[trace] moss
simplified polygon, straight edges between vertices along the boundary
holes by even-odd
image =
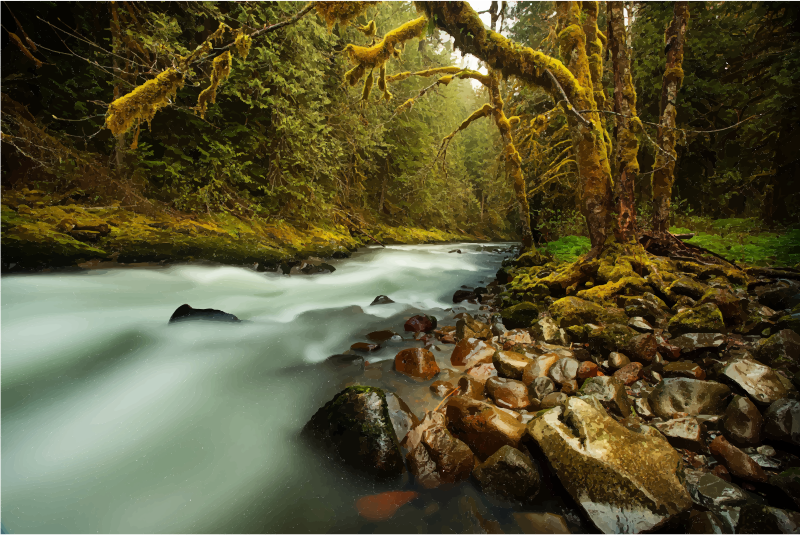
[[[215,103],[216,99],[217,90],[220,84],[229,77],[231,66],[231,56],[229,51],[227,51],[216,57],[213,61],[212,72],[209,86],[201,92],[198,98],[198,104],[196,109],[200,116],[204,117],[209,103]]]
[[[420,37],[423,33],[427,24],[427,20],[424,16],[417,19],[410,21],[387,33],[381,41],[370,47],[365,47],[349,44],[345,47],[345,52],[354,64],[360,64],[370,68],[376,68],[386,63],[392,56],[399,55],[398,47],[410,39]]]
[[[665,83],[673,82],[677,82],[678,88],[681,88],[684,77],[684,72],[679,62],[678,66],[676,66],[666,69],[663,76]]]
[[[367,8],[377,3],[372,1],[326,1],[322,2],[315,2],[314,6],[317,13],[326,23],[330,31],[337,22],[342,25],[347,25],[354,19],[366,11]]]
[[[242,61],[246,60],[252,45],[252,38],[241,30],[238,30],[236,36],[234,43],[238,54]]]
[[[516,328],[529,328],[533,322],[538,320],[541,307],[532,302],[524,302],[517,305],[504,309],[501,314],[503,318],[505,327],[513,329]]]
[[[170,97],[174,96],[184,83],[183,75],[174,69],[169,69],[159,74],[156,78],[142,84],[129,93],[112,102],[107,111],[105,124],[114,136],[123,134],[144,121],[149,125],[155,114],[159,109],[168,105]]]
[[[360,26],[357,27],[357,30],[364,34],[367,37],[374,37],[376,34],[376,24],[374,20],[370,20],[366,25]]]
[[[652,290],[648,282],[637,275],[624,277],[615,282],[611,282],[584,290],[578,292],[576,297],[604,305],[608,305],[613,302],[613,298],[620,294],[633,295],[640,295],[645,292]]]
[[[600,306],[594,303],[575,297],[566,297],[556,301],[548,308],[551,315],[561,328],[589,323],[598,324],[602,323],[605,316],[605,310]]]
[[[668,326],[669,333],[673,336],[677,336],[688,333],[707,333],[722,332],[725,326],[722,314],[717,306],[711,303],[707,303],[696,307],[682,311],[670,319]]]
[[[618,351],[626,347],[632,338],[639,334],[626,325],[618,324],[609,324],[590,331],[587,336],[590,349],[594,352],[600,353],[604,356],[608,356],[610,352]]]

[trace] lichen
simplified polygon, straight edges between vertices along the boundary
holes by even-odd
[[[355,18],[365,12],[368,7],[377,3],[376,1],[319,1],[314,3],[315,12],[326,22],[329,32],[337,22],[343,26],[348,24]]]
[[[393,30],[387,33],[383,39],[374,45],[369,47],[365,47],[349,44],[345,48],[345,52],[354,64],[360,64],[366,67],[374,68],[379,67],[384,64],[393,56],[399,55],[398,47],[410,39],[420,37],[425,30],[427,24],[427,20],[424,16],[408,22]]]
[[[245,61],[249,53],[250,49],[252,45],[252,38],[241,30],[238,30],[236,36],[234,43],[238,54],[242,61]]]
[[[195,110],[204,118],[209,103],[215,103],[216,99],[217,89],[222,82],[228,78],[231,68],[231,56],[228,50],[214,59],[212,67],[212,72],[209,87],[202,91],[198,98],[198,104]]]

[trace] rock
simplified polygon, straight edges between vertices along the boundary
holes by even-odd
[[[705,449],[705,434],[702,425],[694,418],[680,418],[669,420],[665,422],[657,422],[653,424],[656,429],[663,434],[672,445],[677,448],[686,449],[695,452],[700,452]]]
[[[789,329],[784,329],[766,339],[760,340],[756,349],[756,355],[760,361],[774,367],[784,364],[795,364],[800,363],[800,335]]]
[[[630,359],[625,355],[621,353],[617,352],[611,352],[608,357],[608,364],[611,369],[616,370],[622,368],[630,363]]]
[[[534,323],[531,329],[534,339],[542,340],[547,343],[565,345],[567,344],[567,333],[557,325],[553,319],[549,317],[545,317]]]
[[[652,410],[647,399],[648,398],[634,398],[634,409],[637,415],[645,419],[651,419],[655,417],[655,415]]]
[[[580,385],[578,384],[577,380],[567,380],[561,384],[561,392],[569,396],[577,393]]]
[[[459,303],[466,300],[473,300],[477,299],[477,295],[473,291],[465,290],[457,290],[453,296],[453,303]]]
[[[582,386],[579,392],[582,396],[591,395],[595,396],[605,409],[610,411],[625,418],[631,414],[631,402],[628,396],[623,383],[614,377],[601,376],[587,379]]]
[[[733,533],[718,515],[710,511],[705,511],[701,512],[695,512],[690,516],[689,525],[687,533],[692,534],[722,534]]]
[[[529,328],[533,322],[538,319],[539,312],[539,308],[531,302],[523,302],[521,303],[504,309],[501,314],[505,326],[512,329],[521,328]]]
[[[683,353],[693,353],[706,350],[716,351],[724,342],[724,335],[717,333],[689,333],[670,339],[669,343],[680,348]]]
[[[632,362],[616,371],[612,376],[617,379],[625,385],[631,385],[642,377],[643,371],[643,365],[638,362]]]
[[[545,355],[537,356],[524,368],[521,380],[527,385],[531,385],[537,377],[546,377],[550,369],[560,358],[554,354],[547,354]]]
[[[502,447],[506,445],[517,447],[525,432],[525,426],[517,420],[492,405],[461,396],[453,396],[448,401],[446,407],[446,415],[448,428],[456,437],[465,442],[474,453],[481,459],[486,459]]]
[[[718,307],[712,303],[706,303],[680,312],[670,319],[667,329],[671,335],[675,337],[687,333],[716,333],[722,331],[725,327],[722,315]]]
[[[351,369],[355,368],[363,371],[364,367],[364,359],[362,356],[349,354],[337,354],[329,357],[325,360],[325,364],[336,369],[341,370],[350,368]]]
[[[523,512],[513,514],[515,520],[521,532],[525,534],[539,534],[543,533],[558,534],[569,534],[571,533],[564,518],[560,515],[549,513],[543,513]]]
[[[769,481],[770,484],[779,488],[784,491],[785,494],[792,499],[797,506],[800,506],[800,468],[791,468],[776,475],[770,476]]]
[[[417,315],[410,318],[405,322],[404,329],[405,331],[416,332],[431,332],[437,327],[437,321],[435,317],[426,315]]]
[[[709,288],[703,295],[699,302],[701,304],[712,303],[718,307],[722,315],[725,322],[729,325],[735,325],[741,323],[745,318],[744,308],[739,298],[733,295],[729,290],[721,289]]]
[[[712,471],[712,474],[728,482],[732,480],[729,472],[725,466],[720,464],[717,464]]]
[[[549,308],[549,312],[560,328],[566,328],[570,326],[591,323],[597,324],[602,323],[605,317],[605,311],[603,307],[594,303],[575,297],[565,297],[554,302]]]
[[[507,331],[506,327],[501,323],[497,322],[492,324],[491,330],[493,335],[496,336],[501,336],[507,332]]]
[[[554,392],[544,396],[541,401],[540,405],[541,409],[549,409],[558,406],[562,406],[566,403],[569,398],[565,393],[559,392]]]
[[[431,384],[429,388],[433,393],[439,397],[443,398],[444,397],[455,388],[451,383],[444,381],[436,381]]]
[[[538,342],[537,346],[540,352],[545,355],[550,354],[558,356],[559,358],[563,358],[574,357],[574,352],[571,350],[563,346],[550,344],[543,342]]]
[[[730,482],[730,477],[722,464],[715,467],[715,472],[719,469],[727,475],[727,479],[721,478],[714,473],[710,473],[694,470],[685,470],[685,485],[694,502],[700,506],[714,512],[722,521],[726,529],[721,533],[733,533],[739,517],[739,508],[748,501],[748,495],[737,486]]]
[[[528,331],[523,329],[513,329],[503,333],[502,335],[498,335],[498,339],[497,342],[504,344],[510,343],[513,345],[521,344],[526,345],[532,344],[532,340]]]
[[[351,345],[350,349],[356,351],[367,352],[374,351],[380,349],[380,346],[376,344],[365,343],[363,342],[359,342]]]
[[[390,491],[378,494],[366,496],[357,500],[356,507],[361,517],[373,522],[378,522],[387,520],[393,516],[400,507],[418,497],[419,493],[412,491]]]
[[[540,401],[549,394],[555,392],[555,386],[553,381],[548,377],[536,377],[528,386],[529,395],[531,395]]]
[[[490,326],[474,319],[466,313],[463,318],[458,320],[456,327],[456,339],[461,340],[467,338],[487,339],[492,337]]]
[[[632,317],[628,322],[628,326],[636,331],[640,333],[652,333],[654,329],[651,324],[646,321],[643,317]]]
[[[528,390],[524,383],[516,380],[499,377],[490,377],[485,384],[485,390],[487,394],[495,403],[498,407],[515,410],[526,409],[531,405],[531,401],[529,397]]]
[[[565,407],[557,407],[544,413],[528,424],[528,432],[536,441],[564,486],[596,526],[605,533],[636,533],[653,529],[691,507],[691,499],[681,483],[676,472],[680,464],[680,456],[664,440],[630,431],[580,398],[569,398]]]
[[[492,363],[488,363],[484,364],[480,364],[472,367],[466,370],[467,374],[476,380],[481,384],[485,384],[486,380],[493,376],[497,376],[497,372],[496,369]]]
[[[632,360],[646,364],[652,362],[658,352],[658,344],[654,334],[639,334],[632,337],[624,347],[623,352],[629,356]]]
[[[471,376],[467,375],[461,377],[458,382],[458,386],[459,390],[458,394],[467,397],[478,400],[482,400],[484,397],[484,384]]]
[[[727,439],[737,446],[754,446],[761,443],[762,416],[757,408],[748,398],[740,396],[734,396],[727,408],[723,416],[723,433]]]
[[[772,403],[788,395],[789,390],[771,368],[751,359],[744,358],[731,360],[722,368],[720,375],[740,387],[758,404],[764,406]]]
[[[588,337],[588,341],[590,349],[593,353],[598,353],[604,357],[608,356],[610,352],[621,351],[628,346],[629,343],[638,333],[625,325],[615,324],[608,324],[603,327],[597,328],[589,332]]]
[[[486,342],[472,338],[460,340],[456,345],[450,358],[452,366],[465,366],[470,367],[479,364],[491,362],[496,350]]]
[[[744,505],[741,509],[737,533],[778,533],[787,534],[800,532],[800,513],[785,510],[771,507],[752,502]]]
[[[406,446],[409,451],[406,457],[411,472],[419,483],[426,489],[435,488],[445,483],[454,483],[468,478],[474,466],[475,461],[473,453],[466,444],[453,436],[447,428],[444,415],[439,412],[428,412],[422,422],[409,432],[406,442]]]
[[[580,380],[586,379],[592,377],[596,377],[600,372],[599,367],[593,362],[589,361],[585,361],[580,363],[577,374],[577,378]]]
[[[724,465],[732,475],[749,481],[760,482],[766,482],[768,478],[762,468],[745,453],[741,450],[728,442],[723,436],[719,436],[712,441],[709,447],[712,455]]]
[[[681,348],[675,345],[671,341],[668,341],[661,336],[657,334],[656,338],[658,345],[658,353],[664,358],[670,360],[675,360],[680,358],[681,352]]]
[[[502,377],[514,379],[522,379],[523,373],[526,367],[535,361],[519,353],[511,351],[496,351],[493,356],[492,362],[497,370],[498,375]]]
[[[665,364],[663,368],[663,376],[668,378],[679,377],[702,380],[706,378],[706,375],[703,369],[698,365],[689,361],[682,361],[680,362],[673,362]]]
[[[648,397],[650,405],[657,416],[666,419],[671,419],[677,413],[686,413],[692,416],[696,416],[701,414],[716,415],[722,415],[727,405],[727,399],[730,395],[730,388],[725,385],[716,382],[682,378],[667,378],[658,384]]]
[[[772,403],[764,414],[763,420],[764,424],[763,429],[765,437],[771,439],[791,443],[796,445],[800,445],[800,401],[789,399],[782,399]]]
[[[401,351],[395,356],[395,369],[399,372],[412,377],[426,379],[430,379],[441,371],[435,360],[433,353],[428,350],[421,348],[409,348]]]
[[[317,412],[306,425],[305,432],[334,453],[348,465],[379,478],[388,478],[400,475],[404,469],[403,461],[396,433],[390,418],[385,394],[381,389],[362,386],[352,386],[343,390]]]
[[[549,369],[547,373],[550,378],[557,384],[562,385],[577,378],[578,369],[580,364],[576,359],[570,358],[563,358],[556,361]]]
[[[643,298],[635,297],[620,296],[617,301],[618,305],[623,307],[625,314],[629,317],[634,318],[638,317],[650,323],[656,323],[662,318],[666,317],[666,313],[655,303],[649,300]]]
[[[196,309],[187,304],[183,304],[175,310],[169,320],[169,324],[187,321],[198,321],[241,322],[236,316],[216,309]]]
[[[780,310],[795,307],[800,301],[800,289],[797,282],[785,280],[781,280],[771,284],[762,285],[755,288],[755,293],[759,303],[775,310]]]
[[[395,432],[395,435],[400,443],[404,440],[409,430],[419,424],[419,420],[406,403],[396,394],[386,392],[385,396],[389,417]]]
[[[388,304],[395,303],[392,299],[387,296],[383,295],[378,295],[370,304],[370,306]]]
[[[690,297],[686,296],[676,296],[674,294],[667,296],[676,299],[672,308],[673,312],[678,313],[684,310],[692,308],[697,305],[696,301]]]
[[[706,285],[687,277],[683,277],[673,282],[667,289],[668,292],[677,296],[684,295],[696,300],[701,298],[708,289]]]
[[[455,249],[450,251],[449,252],[449,253],[453,253],[462,254],[462,251],[459,249]]]
[[[538,494],[541,484],[541,478],[535,465],[528,457],[515,448],[506,445],[502,447],[474,469],[472,474],[479,483],[483,492],[503,498],[522,502],[531,500]]]
[[[380,331],[373,331],[366,335],[366,338],[373,342],[379,343],[379,344],[390,340],[398,334],[393,331],[389,330],[382,330]]]

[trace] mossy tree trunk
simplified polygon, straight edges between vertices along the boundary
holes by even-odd
[[[677,96],[683,80],[683,72],[682,67],[685,35],[689,18],[688,2],[675,2],[673,18],[665,33],[666,69],[663,77],[660,107],[660,124],[657,141],[661,149],[657,157],[652,182],[654,212],[653,217],[653,230],[656,235],[664,235],[669,227],[671,198],[677,154],[675,149],[677,133],[675,129],[677,110],[676,104]]]
[[[609,158],[608,136],[597,112],[588,111],[581,115],[576,110],[596,110],[593,81],[586,49],[586,35],[581,22],[581,9],[577,2],[557,2],[560,24],[559,42],[562,56],[567,64],[540,52],[520,46],[496,32],[486,29],[476,12],[465,2],[429,1],[416,4],[439,28],[452,36],[456,47],[481,59],[491,68],[505,76],[512,76],[546,91],[558,102],[566,105],[571,135],[581,181],[581,210],[586,219],[592,247],[587,259],[597,257],[605,245],[610,211],[612,182]],[[586,15],[591,17],[592,6],[588,6]],[[598,3],[594,2],[595,17]]]
[[[613,165],[617,202],[617,225],[615,229],[615,236],[618,242],[628,242],[635,238],[636,228],[634,197],[634,184],[639,171],[638,156],[639,144],[635,134],[641,123],[636,116],[636,95],[632,80],[630,54],[627,43],[627,34],[624,17],[624,3],[619,0],[607,3],[610,33],[608,37],[612,59],[614,78],[614,110],[616,114],[616,129]]]

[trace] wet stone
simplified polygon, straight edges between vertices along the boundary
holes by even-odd
[[[586,379],[592,377],[596,377],[600,371],[598,365],[590,361],[582,361],[578,369],[577,378],[580,380]]]
[[[566,382],[576,379],[580,364],[576,359],[570,358],[561,358],[548,370],[548,376],[557,384],[563,384]]]
[[[767,405],[787,396],[790,391],[771,368],[751,359],[734,359],[722,368],[721,376],[741,387],[750,396],[753,401],[762,406]]]
[[[689,417],[670,420],[653,424],[656,429],[663,434],[674,447],[699,452],[705,449],[705,434],[702,425],[694,418]]]
[[[379,343],[379,344],[390,340],[398,334],[393,331],[389,330],[382,330],[380,331],[373,331],[366,335],[366,338],[373,342]]]
[[[692,362],[684,361],[680,362],[671,362],[664,365],[663,370],[663,376],[668,378],[673,377],[681,377],[701,380],[706,378],[706,375],[703,369],[698,365]]]
[[[745,480],[764,483],[768,480],[767,476],[763,469],[744,452],[727,441],[723,436],[718,436],[709,446],[712,455],[723,464],[733,476],[738,477]]]
[[[757,407],[746,397],[738,396],[734,396],[727,408],[723,416],[723,432],[725,436],[729,441],[738,446],[754,446],[761,443],[762,427],[763,419]]]
[[[385,395],[389,417],[395,432],[398,441],[402,442],[406,436],[409,430],[419,424],[419,420],[407,404],[400,397],[395,394],[387,391]]]
[[[394,303],[392,299],[387,296],[383,295],[378,295],[370,304],[370,306],[389,304]]]
[[[722,415],[727,405],[727,400],[730,395],[730,387],[713,381],[703,381],[694,379],[676,378],[668,378],[660,382],[648,396],[648,400],[655,414],[661,418],[670,419],[677,413],[686,413],[692,416],[703,414],[712,415]]]
[[[196,309],[187,304],[184,304],[177,308],[170,318],[168,323],[171,324],[189,321],[206,321],[227,322],[236,323],[241,321],[235,315],[224,312],[220,310],[212,309]]]
[[[410,470],[418,482],[425,488],[435,488],[445,483],[454,483],[468,478],[474,464],[474,455],[464,442],[454,437],[447,428],[445,417],[439,412],[428,412],[420,424],[409,432],[406,442],[406,447],[409,451],[406,457]]]
[[[443,381],[436,381],[431,384],[429,388],[433,393],[439,397],[444,397],[455,388],[451,383]]]
[[[789,399],[781,399],[771,404],[764,414],[764,425],[763,429],[765,437],[775,440],[791,443],[796,445],[800,445],[800,401]]]
[[[437,320],[433,316],[421,315],[416,315],[407,320],[404,325],[404,330],[412,332],[429,332],[434,330],[437,325]]]
[[[571,533],[564,518],[560,515],[549,513],[543,513],[524,512],[520,513],[514,513],[514,518],[521,532],[525,534],[539,534],[543,533],[558,534],[569,534]]]
[[[487,379],[493,376],[497,376],[497,371],[492,363],[487,363],[485,364],[480,364],[472,367],[466,370],[467,374],[472,377],[481,384],[485,384]]]
[[[361,342],[358,342],[351,345],[350,349],[356,351],[367,352],[374,351],[380,349],[380,345]]]
[[[460,378],[458,382],[459,394],[463,396],[478,400],[482,400],[484,397],[484,384],[473,377],[467,375]]]
[[[565,393],[559,392],[554,392],[549,394],[548,394],[541,399],[541,409],[549,409],[557,406],[561,406],[565,404],[569,398]]]
[[[621,368],[614,373],[613,377],[619,380],[625,385],[631,385],[643,376],[643,365],[639,362],[632,362]]]
[[[592,395],[596,397],[605,409],[624,418],[629,416],[631,412],[632,403],[626,392],[624,383],[613,377],[602,376],[585,380],[579,392],[582,395]]]
[[[524,409],[531,405],[531,401],[528,394],[528,390],[524,383],[516,380],[498,377],[491,377],[486,381],[485,388],[486,393],[495,403],[498,407],[515,410]]]
[[[548,377],[537,377],[528,387],[529,393],[538,400],[542,400],[546,396],[554,392],[555,390],[555,383]]]
[[[613,352],[609,354],[608,360],[608,364],[611,369],[616,370],[622,368],[630,363],[630,359],[625,355],[621,353],[617,352]]]
[[[547,377],[550,369],[559,359],[559,356],[552,354],[547,354],[545,355],[537,356],[524,368],[521,380],[526,384],[530,385],[537,377]]]
[[[525,432],[525,426],[516,419],[492,405],[474,400],[461,396],[453,396],[448,401],[446,407],[446,416],[448,429],[458,438],[466,443],[473,452],[481,459],[486,459],[505,445],[517,447]]]
[[[642,418],[647,419],[651,419],[655,417],[655,415],[652,410],[646,398],[636,398],[634,401],[634,407],[636,414]]]
[[[742,507],[737,528],[737,533],[778,533],[787,534],[800,532],[800,513],[789,511],[755,503],[749,503]]]
[[[656,357],[658,350],[657,340],[653,334],[640,334],[631,338],[624,348],[624,352],[634,361],[641,362],[646,364],[651,362]]]
[[[694,534],[723,534],[734,533],[716,514],[710,511],[697,512],[690,517],[689,525],[687,533]]]
[[[524,368],[533,362],[531,359],[519,353],[511,351],[497,351],[493,356],[492,361],[496,369],[499,376],[518,380],[522,379]]]
[[[525,454],[510,446],[503,446],[485,461],[474,469],[473,475],[485,493],[507,499],[523,502],[531,500],[536,496],[541,485],[541,478],[535,465]]]
[[[652,325],[646,320],[642,317],[636,316],[638,317],[632,317],[628,322],[628,326],[636,331],[640,333],[652,333],[654,329]]]
[[[439,373],[440,369],[436,362],[433,353],[428,350],[421,348],[409,348],[399,352],[395,358],[395,369],[401,373],[415,378],[426,379],[430,379]]]
[[[465,366],[470,367],[479,364],[492,362],[492,358],[495,351],[487,342],[473,338],[461,339],[456,345],[451,355],[451,364],[454,366]]]
[[[784,329],[766,339],[762,339],[758,344],[756,352],[759,361],[772,366],[776,366],[784,364],[793,364],[800,363],[800,335],[792,330],[788,329]]]

